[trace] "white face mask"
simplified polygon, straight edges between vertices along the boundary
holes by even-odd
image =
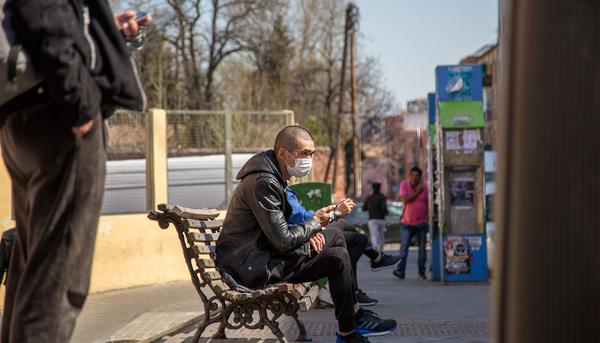
[[[294,158],[288,151],[284,149],[285,152],[295,161],[294,167],[287,166],[287,171],[289,175],[296,177],[303,177],[307,175],[310,171],[312,167],[312,158]]]

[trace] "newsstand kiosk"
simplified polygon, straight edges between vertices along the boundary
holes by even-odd
[[[482,85],[483,81],[483,70],[481,65],[457,65],[436,67],[435,123],[436,133],[432,169],[432,198],[430,212],[435,220],[432,226],[432,260],[433,278],[443,283],[466,282],[482,282],[488,280],[488,274],[484,212],[485,185],[484,180],[484,157],[483,130],[485,126]]]

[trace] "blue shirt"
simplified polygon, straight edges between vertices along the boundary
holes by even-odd
[[[314,216],[314,211],[309,211],[304,208],[301,204],[294,191],[288,187],[286,189],[288,201],[292,209],[292,215],[288,218],[287,223],[294,225],[302,224],[303,223]]]

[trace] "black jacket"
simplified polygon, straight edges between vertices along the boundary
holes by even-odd
[[[287,225],[287,219],[291,214],[291,208],[287,201],[286,182],[283,178],[272,150],[254,155],[243,167],[236,177],[241,181],[235,190],[227,210],[226,217],[216,247],[216,261],[221,273],[232,274],[242,285],[252,288],[261,288],[268,284],[280,281],[281,273],[285,260],[294,255],[310,255],[310,247],[307,241],[311,235],[321,230],[320,223],[312,218],[300,225]]]
[[[369,215],[369,219],[385,219],[385,217],[388,213],[387,207],[387,203],[386,199],[384,195],[380,193],[375,193],[369,196],[368,196],[366,200],[363,205],[363,211],[368,211]]]
[[[7,4],[13,8],[12,24],[18,40],[31,57],[33,67],[42,78],[42,93],[38,87],[14,99],[0,109],[0,114],[5,115],[48,100],[55,105],[58,116],[70,126],[78,126],[92,119],[100,113],[107,117],[119,106],[143,112],[146,106],[146,100],[139,74],[123,35],[116,27],[113,14],[107,0],[12,0]]]

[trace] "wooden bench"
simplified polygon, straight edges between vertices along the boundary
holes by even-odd
[[[199,342],[201,335],[208,326],[214,323],[220,323],[217,332],[212,338],[226,339],[225,329],[235,330],[244,327],[250,329],[263,329],[267,326],[280,342],[287,342],[276,321],[284,314],[293,318],[299,329],[298,341],[312,341],[298,315],[298,311],[309,311],[318,295],[318,286],[307,283],[303,284],[284,283],[246,292],[234,290],[235,285],[229,285],[215,267],[215,246],[224,220],[215,219],[219,213],[212,209],[192,209],[164,204],[160,204],[157,211],[150,211],[148,218],[157,222],[161,229],[167,229],[171,223],[175,226],[191,278],[204,307],[204,315],[191,342]]]

